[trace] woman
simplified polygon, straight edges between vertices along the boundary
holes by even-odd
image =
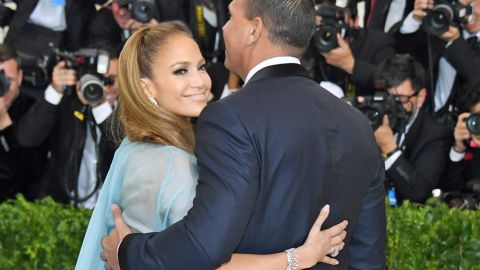
[[[127,42],[121,54],[118,67],[119,95],[118,117],[125,137],[116,153],[88,227],[77,263],[76,269],[103,269],[103,264],[99,256],[101,250],[100,239],[115,227],[110,209],[113,203],[120,205],[125,220],[134,231],[141,232],[161,231],[182,218],[192,205],[198,175],[194,153],[194,136],[190,119],[199,115],[207,103],[211,82],[205,68],[205,62],[187,27],[179,22],[163,23],[156,27],[146,27],[136,32]],[[298,257],[298,269],[308,268],[319,262],[338,264],[336,260],[325,255],[330,252],[342,249],[347,222],[345,221],[325,231],[320,231],[321,225],[328,215],[328,207],[323,208],[304,245],[295,249]],[[237,269],[249,267],[255,269],[287,269],[287,256],[283,252],[269,255],[257,255],[235,254],[230,262],[224,265],[220,269]]]

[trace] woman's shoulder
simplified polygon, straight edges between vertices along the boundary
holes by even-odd
[[[149,143],[145,142],[132,142],[126,138],[122,142],[115,155],[122,156],[128,166],[134,164],[153,165],[157,166],[164,161],[175,161],[175,163],[196,163],[196,158],[191,154],[181,149],[174,146]]]

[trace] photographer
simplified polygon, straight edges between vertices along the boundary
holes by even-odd
[[[9,30],[4,42],[17,51],[22,61],[22,68],[24,71],[24,88],[32,95],[37,96],[49,83],[48,61],[53,54],[51,46],[65,50],[77,50],[89,43],[87,28],[90,20],[95,11],[94,0],[69,1],[65,0],[16,0],[17,7],[12,19],[8,24]]]
[[[144,26],[151,25],[155,25],[163,21],[180,20],[186,23],[186,18],[182,1],[172,0],[112,0],[110,4],[98,11],[92,19],[89,29],[91,40],[91,44],[99,44],[114,47],[125,42],[132,33]]]
[[[462,195],[475,193],[480,194],[480,139],[480,84],[478,86],[467,92],[464,97],[462,104],[465,112],[459,115],[454,132],[455,141],[450,151],[450,157],[445,176],[441,183],[440,188],[446,192],[461,192]],[[455,200],[449,200],[450,205],[456,207],[461,207]]]
[[[0,44],[0,180],[1,184],[0,193],[0,201],[11,198],[17,193],[23,193],[27,199],[31,199],[35,198],[35,192],[33,187],[43,171],[46,159],[46,153],[40,148],[27,148],[20,146],[17,139],[19,134],[19,127],[18,122],[35,101],[31,98],[20,93],[20,89],[23,74],[20,68],[20,61],[16,52],[4,44]]]
[[[316,5],[318,18],[316,22],[318,26],[312,41],[311,52],[315,60],[312,67],[315,80],[319,82],[328,90],[336,89],[337,96],[343,96],[366,95],[373,94],[374,84],[374,73],[378,64],[385,59],[395,54],[394,47],[393,38],[389,36],[381,31],[358,28],[351,28],[350,16],[348,8],[343,9],[328,3],[328,1],[322,1],[322,4]]]
[[[435,112],[435,117],[441,122],[453,128],[455,124],[459,103],[464,93],[480,80],[480,52],[477,40],[480,35],[480,0],[443,1],[421,0],[416,0],[413,11],[409,14],[400,26],[396,36],[399,51],[409,53],[418,59],[424,67],[428,67],[429,73],[429,90],[430,98],[427,105],[429,111]],[[454,17],[445,16],[443,21],[435,20],[448,10],[453,11]]]
[[[451,133],[449,129],[438,123],[421,109],[427,96],[424,86],[424,79],[425,73],[421,65],[408,55],[398,55],[387,60],[379,66],[376,76],[376,81],[387,89],[388,93],[401,103],[403,108],[409,117],[403,132],[395,134],[389,124],[389,117],[385,116],[382,124],[374,133],[378,145],[384,158],[386,174],[389,182],[389,198],[395,192],[395,197],[400,204],[402,200],[408,199],[413,202],[424,203],[431,194],[432,190],[436,188],[446,162],[451,140]]]
[[[117,70],[117,55],[109,52],[110,58],[100,57],[100,49],[98,55],[87,54],[88,50],[80,50],[78,54],[71,56],[68,61],[61,61],[55,66],[52,76],[52,82],[45,91],[43,99],[38,101],[21,120],[19,142],[25,146],[37,145],[48,138],[51,154],[46,172],[43,178],[43,187],[44,195],[51,195],[58,201],[66,203],[70,202],[80,207],[92,208],[95,204],[97,196],[113,157],[114,147],[107,133],[106,125],[107,119],[112,113],[116,102],[117,92],[115,81]],[[84,63],[72,63],[72,59],[83,59],[88,58]],[[86,65],[96,58],[95,70]],[[107,72],[100,75],[98,69],[102,69]],[[69,68],[67,64],[71,64],[75,68]],[[69,87],[75,88],[72,92]]]

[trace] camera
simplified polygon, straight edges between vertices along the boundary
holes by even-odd
[[[466,125],[469,132],[476,135],[480,135],[480,112],[476,112],[478,113],[473,113],[464,121],[466,121]]]
[[[358,102],[356,96],[353,100],[350,98],[343,98],[346,102],[360,110],[367,118],[374,131],[382,125],[384,116],[387,115],[389,120],[390,127],[394,133],[399,133],[403,132],[408,121],[408,115],[404,109],[401,102],[397,100],[394,96],[389,95],[387,91],[378,91],[372,96],[364,96],[362,102]]]
[[[110,57],[108,53],[102,50],[90,48],[85,48],[73,53],[68,53],[56,52],[57,57],[61,60],[65,60],[67,63],[67,67],[76,71],[79,79],[80,90],[86,101],[91,104],[100,101],[104,96],[104,76],[108,71]]]
[[[316,27],[313,37],[313,42],[316,48],[321,52],[327,52],[339,46],[337,40],[337,34],[339,34],[343,37],[345,36],[348,28],[345,19],[345,9],[338,7],[334,5],[324,4],[320,4],[316,12],[316,16],[321,16],[321,21],[320,25]]]
[[[131,12],[132,18],[142,23],[146,23],[150,21],[154,18],[158,17],[158,8],[154,0],[118,0],[119,7],[125,7]]]
[[[458,0],[437,0],[432,10],[429,10],[426,17],[423,19],[422,27],[426,32],[436,36],[440,36],[448,30],[449,26],[458,26],[462,24],[467,24],[472,13],[472,7],[469,5],[464,5],[458,2]]]
[[[2,68],[2,70],[0,70],[0,96],[4,96],[9,90],[11,81],[10,80],[5,74],[5,72]]]

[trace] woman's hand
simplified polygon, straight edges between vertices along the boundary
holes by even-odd
[[[344,240],[346,236],[346,228],[349,223],[345,220],[334,226],[328,229],[321,230],[322,225],[329,215],[329,205],[325,205],[322,209],[316,221],[310,231],[307,239],[304,244],[296,249],[296,252],[298,256],[299,269],[303,269],[312,267],[320,262],[337,266],[338,262],[336,259],[326,256],[333,252],[342,250],[344,246]]]

